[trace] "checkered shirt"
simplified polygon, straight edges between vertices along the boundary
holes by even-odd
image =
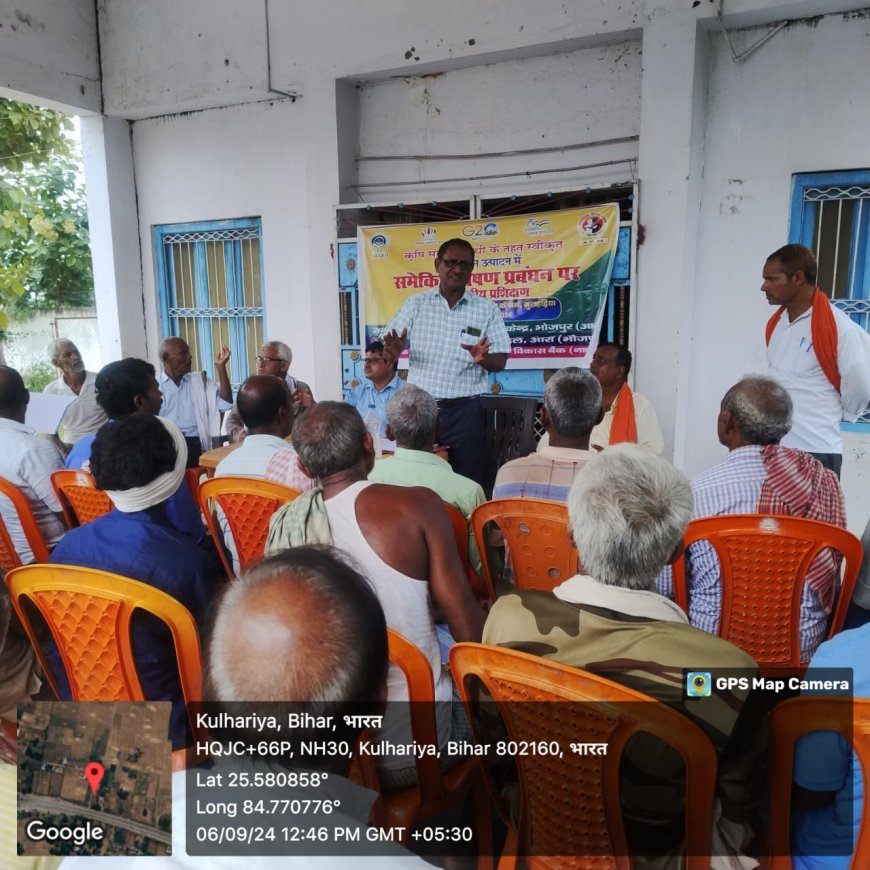
[[[496,304],[467,290],[452,310],[438,288],[418,294],[408,299],[386,327],[382,335],[394,330],[400,334],[407,328],[410,347],[409,382],[417,385],[438,399],[473,396],[487,392],[487,373],[481,366],[474,364],[468,351],[461,347],[461,338],[467,327],[476,327],[489,340],[491,353],[510,353],[510,339]]]
[[[750,445],[731,450],[722,462],[697,476],[691,483],[695,502],[693,519],[740,513],[755,513],[767,472],[761,456],[763,446]],[[700,540],[689,547],[686,560],[690,623],[695,627],[713,634],[717,634],[720,618],[722,593],[719,561],[711,544]],[[800,606],[799,626],[802,659],[807,662],[827,631],[827,616],[809,585],[805,583]],[[657,580],[656,586],[660,593],[673,598],[673,579],[671,570],[668,566]]]

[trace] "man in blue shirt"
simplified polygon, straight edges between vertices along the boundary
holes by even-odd
[[[138,411],[157,416],[160,411],[162,398],[153,365],[143,360],[131,357],[105,365],[97,375],[95,382],[97,402],[107,414],[110,422],[121,420]],[[191,536],[196,543],[204,543],[206,532],[199,509],[187,484],[183,483],[167,502],[166,509],[169,520],[177,529]],[[65,464],[66,469],[88,469],[95,432],[80,439],[70,451]]]
[[[364,371],[366,382],[349,391],[346,401],[357,409],[364,421],[368,424],[368,420],[373,416],[379,420],[381,438],[386,436],[386,404],[405,383],[397,374],[397,361],[388,362],[383,355],[384,347],[382,341],[374,340],[367,345],[364,360]]]
[[[220,588],[222,573],[213,560],[167,520],[166,501],[182,483],[187,455],[185,436],[168,420],[145,413],[136,413],[100,429],[92,445],[91,469],[99,488],[106,490],[116,507],[108,514],[69,532],[51,555],[51,563],[87,567],[115,573],[150,584],[179,600],[200,624],[210,601]],[[170,631],[158,619],[142,613],[133,618],[132,631],[134,655],[146,699],[173,701],[171,725],[174,747],[187,745],[187,720]],[[71,698],[56,649],[52,646],[45,653],[57,676],[62,700]]]

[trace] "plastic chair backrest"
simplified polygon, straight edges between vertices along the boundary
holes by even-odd
[[[145,701],[134,659],[130,633],[131,616],[138,609],[152,613],[166,624],[173,637],[184,701],[201,700],[201,663],[198,631],[191,613],[172,596],[147,584],[107,572],[87,568],[49,564],[24,566],[11,571],[5,578],[17,614],[35,649],[44,673],[57,696],[58,687],[42,651],[39,636],[25,601],[36,607],[54,638],[68,679],[73,700],[92,701]]]
[[[488,395],[480,398],[485,417],[483,487],[487,497],[491,497],[496,475],[499,468],[509,460],[528,455],[535,450],[534,424],[537,414],[538,400],[534,398],[526,398]]]
[[[450,503],[444,502],[453,530],[461,562],[477,599],[485,601],[493,601],[494,597],[486,585],[485,581],[475,572],[471,565],[469,547],[469,524],[462,512]]]
[[[686,547],[699,540],[709,541],[718,555],[722,580],[722,602],[718,634],[750,654],[763,669],[801,666],[799,627],[800,605],[804,579],[813,560],[821,550],[831,547],[844,555],[846,563],[839,595],[828,636],[836,634],[842,627],[860,567],[863,554],[860,541],[847,530],[821,522],[800,518],[751,514],[734,514],[691,521],[684,537]],[[675,601],[688,613],[684,555],[673,565]]]
[[[235,544],[240,565],[240,571],[263,556],[271,518],[275,511],[284,504],[298,497],[299,491],[277,483],[258,478],[235,476],[224,476],[210,479],[201,483],[198,492],[199,503],[215,542],[221,541],[221,530],[209,502],[213,500],[223,511]],[[222,548],[218,546],[228,577],[232,579],[235,575],[232,564],[226,557]]]
[[[681,755],[686,765],[686,792],[687,870],[709,870],[714,798],[718,765],[715,747],[703,731],[685,716],[646,695],[590,673],[524,653],[478,644],[458,643],[449,650],[450,668],[473,730],[478,738],[474,702],[481,685],[497,704],[510,740],[559,743],[563,754],[515,754],[520,784],[521,802],[516,844],[518,856],[566,856],[564,866],[580,866],[567,856],[589,856],[590,866],[627,868],[631,867],[619,799],[621,757],[626,743],[637,733],[648,733],[665,742]],[[576,754],[569,749],[572,743],[607,743],[607,755]],[[541,712],[541,704],[559,702],[552,715]]]
[[[51,476],[51,484],[61,505],[65,520],[69,528],[74,528],[92,521],[110,512],[114,507],[108,495],[97,487],[93,477],[88,471],[66,469],[53,472]]]
[[[478,548],[482,555],[482,564],[487,585],[494,596],[495,582],[485,554],[485,527],[489,521],[495,522],[501,530],[512,562],[515,588],[520,589],[535,589],[548,591],[576,574],[578,569],[578,553],[568,537],[569,520],[566,504],[544,500],[518,498],[493,500],[477,507],[471,517],[473,531]]]
[[[5,496],[11,503],[16,512],[25,537],[33,555],[35,563],[42,563],[48,561],[48,550],[26,497],[17,487],[5,478],[0,477],[0,496]],[[23,562],[15,548],[2,517],[0,517],[0,569],[7,571],[20,566]]]
[[[201,466],[185,469],[185,479],[195,502],[199,505],[198,496],[198,492],[202,476],[207,475],[207,469]]]
[[[858,759],[865,787],[865,797],[861,804],[861,816],[856,844],[848,867],[852,870],[862,870],[870,866],[870,802],[866,798],[866,785],[870,780],[870,700],[864,699],[813,695],[793,698],[776,706],[771,714],[770,738],[770,863],[766,866],[773,870],[792,870],[791,827],[794,745],[801,736],[816,731],[834,731],[841,735],[850,743]]]
[[[426,657],[418,647],[398,632],[388,628],[388,659],[403,672],[407,683],[413,741],[419,745],[439,745],[434,704],[434,679],[431,667]],[[438,759],[430,754],[415,758],[420,803],[436,800],[446,794]]]

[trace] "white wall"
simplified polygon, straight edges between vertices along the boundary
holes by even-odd
[[[554,189],[609,180],[631,180],[638,151],[637,137],[640,129],[641,42],[630,41],[567,53],[456,70],[436,76],[392,78],[363,84],[359,97],[359,194],[367,201],[413,195],[424,199],[430,191],[458,196],[535,184]],[[627,161],[618,165],[581,170],[572,168],[619,160]]]
[[[51,363],[46,352],[49,342],[55,338],[68,338],[75,343],[88,370],[98,371],[104,363],[98,334],[96,312],[91,309],[72,309],[68,310],[39,312],[25,319],[16,319],[11,322],[3,341],[6,363],[25,375],[32,367]]]
[[[153,225],[257,216],[262,218],[264,279],[268,336],[285,341],[295,350],[293,372],[317,388],[314,369],[316,328],[312,328],[307,222],[305,204],[307,193],[302,137],[302,104],[280,103],[265,103],[136,122],[133,131],[139,206],[148,347],[152,361],[156,361],[156,349],[160,336],[152,235]],[[329,285],[318,291],[335,298],[335,315],[328,325],[333,346],[338,333],[337,292]]]
[[[29,99],[47,106],[64,109],[76,108],[84,111],[99,112],[101,105],[99,57],[96,33],[96,7],[93,0],[18,0],[14,3],[4,3],[0,9],[0,96]]]
[[[763,324],[773,312],[760,292],[760,273],[767,255],[787,241],[792,173],[867,167],[870,123],[866,83],[870,78],[870,20],[833,15],[812,23],[798,23],[784,30],[743,63],[735,65],[721,37],[713,36],[705,134],[704,174],[695,277],[695,297],[689,382],[693,413],[688,419],[683,467],[691,474],[714,462],[722,453],[715,436],[715,421],[721,395],[744,373],[766,371]],[[870,489],[867,485],[868,440],[848,435],[844,469],[850,524],[863,526],[870,512]],[[764,31],[749,31],[736,37],[744,45],[752,43]]]

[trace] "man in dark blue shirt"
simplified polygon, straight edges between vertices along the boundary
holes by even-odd
[[[170,421],[143,413],[136,413],[100,429],[92,445],[91,469],[99,488],[106,490],[116,507],[108,514],[69,532],[50,557],[52,563],[94,568],[116,573],[151,585],[175,597],[200,624],[210,601],[221,586],[222,574],[208,554],[167,520],[166,501],[182,483],[186,460],[186,445],[183,435]],[[148,700],[172,700],[172,742],[176,748],[187,745],[187,721],[171,636],[161,621],[143,612],[135,617],[132,626],[134,656],[145,696]],[[57,676],[62,699],[71,697],[56,648],[45,652]]]

